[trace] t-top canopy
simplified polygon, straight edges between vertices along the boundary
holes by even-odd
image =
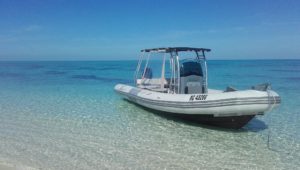
[[[188,51],[193,51],[200,52],[198,51],[206,52],[210,52],[211,50],[212,49],[200,48],[182,47],[167,47],[165,48],[160,48],[144,49],[140,51],[143,52],[173,52]]]

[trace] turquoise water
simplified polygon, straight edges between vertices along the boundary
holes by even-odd
[[[299,114],[300,110],[300,60],[248,60],[244,61],[208,61],[209,84],[210,88],[224,89],[228,85],[241,89],[246,89],[253,85],[265,82],[271,82],[273,89],[281,95],[282,103],[279,108],[263,116],[257,117],[241,130],[233,131],[209,128],[160,116],[152,113],[125,101],[115,94],[113,90],[114,85],[118,83],[125,83],[132,84],[133,74],[137,61],[66,62],[0,62],[0,162],[5,162],[21,166],[46,169],[100,169],[104,168],[115,169],[131,168],[140,169],[190,169],[194,168],[211,169],[300,169],[300,118]]]

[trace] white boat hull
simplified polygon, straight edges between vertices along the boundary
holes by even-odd
[[[128,100],[135,103],[150,109],[175,114],[179,116],[189,117],[193,119],[197,119],[211,122],[218,120],[226,124],[226,119],[230,122],[241,121],[236,119],[242,119],[244,123],[240,123],[243,125],[234,125],[234,128],[241,128],[236,126],[242,126],[252,119],[255,115],[264,113],[271,110],[280,104],[280,97],[276,92],[272,91],[245,90],[241,91],[226,92],[215,90],[209,90],[207,94],[171,94],[152,91],[122,84],[115,85],[115,91]]]

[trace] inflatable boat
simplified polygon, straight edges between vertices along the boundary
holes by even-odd
[[[277,107],[280,103],[280,98],[278,94],[271,90],[271,86],[267,83],[254,86],[250,89],[246,90],[238,90],[229,86],[224,90],[209,89],[207,81],[207,67],[205,53],[210,51],[210,49],[202,48],[178,47],[170,47],[168,48],[162,48],[144,49],[138,63],[134,77],[134,86],[122,84],[117,84],[114,89],[118,93],[126,99],[132,102],[152,110],[155,110],[165,114],[171,114],[178,117],[205,124],[228,128],[241,128],[251,120],[254,116],[263,114]]]

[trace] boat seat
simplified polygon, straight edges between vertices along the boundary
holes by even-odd
[[[237,89],[231,86],[228,86],[224,92],[228,92],[239,91]]]
[[[185,94],[195,94],[202,93],[202,87],[200,82],[187,82],[185,88]]]
[[[137,84],[144,85],[159,85],[160,87],[162,79],[161,78],[151,79],[144,78],[142,79],[137,79]],[[163,79],[163,84],[165,85],[169,84],[168,83],[166,79]]]
[[[155,79],[147,79],[143,78],[145,79],[137,79],[137,85],[139,88],[148,89],[153,91],[166,92],[169,86],[168,87],[168,83],[166,79],[163,79],[163,86],[165,87],[161,88],[161,83],[162,79],[161,78]]]
[[[197,94],[202,93],[204,92],[203,81],[203,74],[201,66],[201,64],[197,62],[191,61],[186,62],[182,63],[180,70],[180,93],[183,94]]]

